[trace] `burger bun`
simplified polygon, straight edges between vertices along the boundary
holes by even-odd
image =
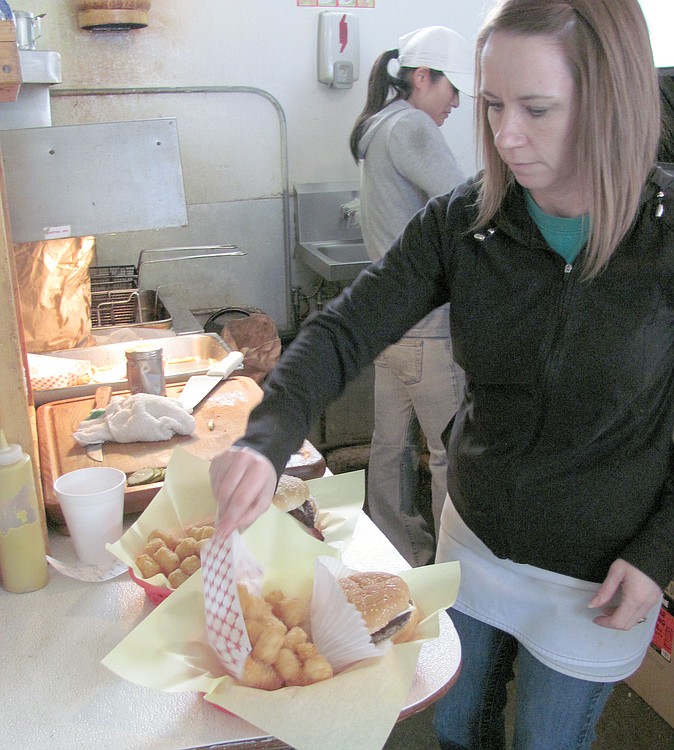
[[[360,612],[373,642],[377,643],[390,638],[395,644],[409,640],[420,618],[419,612],[412,600],[409,589],[405,581],[397,575],[384,572],[359,572],[338,580],[347,598]]]
[[[282,511],[291,515],[299,521],[312,536],[323,542],[324,538],[320,528],[317,504],[310,493],[308,484],[300,478],[286,474],[281,474],[273,500],[274,505]]]
[[[300,507],[309,499],[310,495],[308,485],[300,478],[286,474],[282,474],[279,480],[273,499],[274,505],[284,512],[289,512]]]

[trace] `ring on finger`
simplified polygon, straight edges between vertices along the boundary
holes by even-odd
[[[637,624],[640,624],[645,622],[646,620],[646,618],[644,617],[637,619]]]

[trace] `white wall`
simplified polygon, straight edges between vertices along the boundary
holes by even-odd
[[[654,60],[656,67],[674,67],[674,46],[671,39],[672,30],[674,26],[674,3],[666,0],[639,0],[649,29],[653,50]]]
[[[266,91],[279,103],[288,129],[288,185],[283,184],[279,116],[273,105],[261,95],[244,93],[161,95],[157,96],[52,98],[53,125],[166,116],[177,116],[190,225],[187,229],[98,239],[99,265],[136,262],[139,245],[156,247],[162,244],[230,241],[245,247],[251,256],[238,261],[235,274],[246,279],[230,285],[217,304],[252,304],[266,309],[283,327],[287,322],[283,302],[272,301],[283,291],[283,218],[277,199],[293,183],[356,180],[359,174],[347,148],[351,126],[364,105],[370,65],[381,51],[397,46],[397,37],[416,28],[434,24],[449,25],[472,41],[484,10],[493,0],[377,0],[375,9],[350,9],[360,23],[361,77],[350,90],[338,90],[317,82],[315,57],[318,14],[326,8],[297,7],[294,0],[153,0],[147,29],[116,33],[79,30],[73,4],[62,0],[21,0],[20,9],[45,14],[38,49],[54,49],[61,54],[63,80],[60,89],[143,87],[244,86]],[[466,174],[475,171],[471,101],[465,96],[442,130]],[[293,282],[309,287],[313,280],[292,261]],[[239,212],[234,204],[250,201],[259,208],[259,216],[248,205]],[[222,215],[222,236],[211,236]]]

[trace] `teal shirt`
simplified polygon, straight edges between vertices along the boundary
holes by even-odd
[[[524,190],[526,203],[529,214],[538,227],[549,246],[561,256],[567,263],[572,264],[587,241],[589,232],[589,215],[568,218],[555,216],[545,213],[535,202],[528,190]]]

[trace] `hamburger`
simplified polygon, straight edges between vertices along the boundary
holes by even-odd
[[[371,637],[371,641],[376,644],[389,639],[394,643],[401,643],[409,640],[420,618],[420,614],[411,597],[409,589],[405,581],[397,575],[381,572],[359,572],[338,580],[347,598],[360,612]]]
[[[288,513],[302,523],[312,535],[321,541],[324,540],[320,527],[318,515],[318,508],[314,499],[311,495],[307,484],[303,479],[286,474],[281,474],[272,502],[282,511]]]

